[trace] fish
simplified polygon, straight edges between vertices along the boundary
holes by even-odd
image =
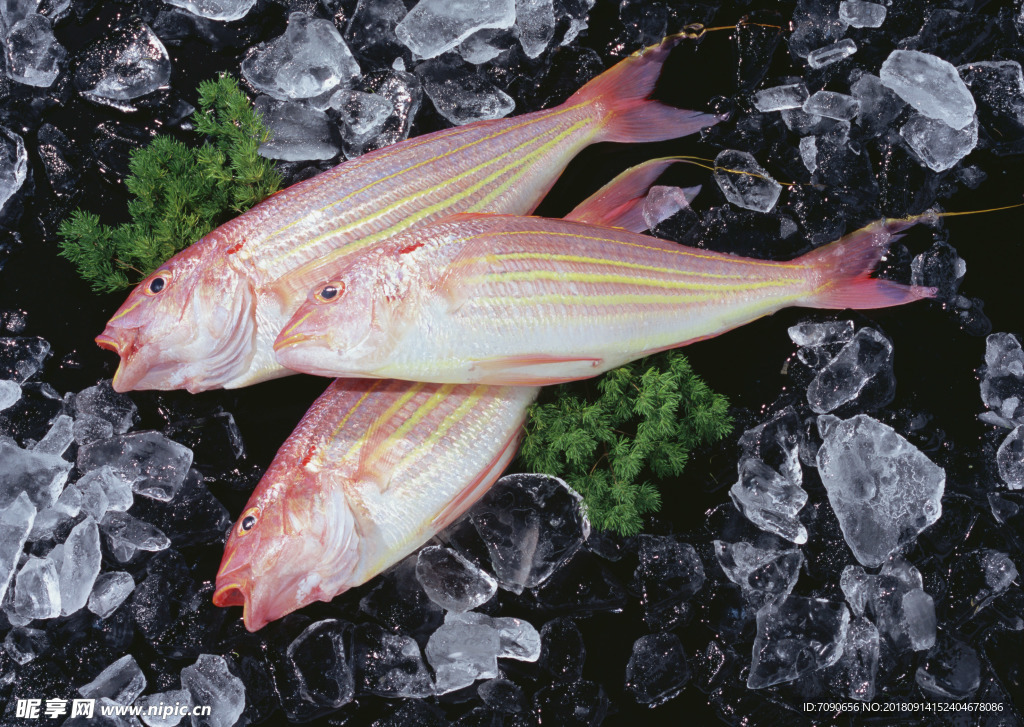
[[[789,306],[865,309],[895,306],[934,296],[935,290],[870,277],[891,242],[920,218],[879,221],[795,259],[779,263],[688,247],[633,232],[564,220],[496,215],[460,215],[408,232],[340,264],[315,287],[274,344],[280,363],[292,369],[316,375],[389,378],[446,383],[541,386],[591,377],[647,355],[712,337]]]
[[[251,632],[313,601],[326,601],[363,583],[411,553],[460,516],[485,493],[514,457],[527,411],[538,394],[538,388],[414,383],[390,380],[337,380],[329,384],[277,453],[228,536],[212,599],[217,606],[242,606],[244,626]]]
[[[111,385],[119,392],[146,389],[202,391],[246,386],[293,373],[277,362],[271,345],[310,287],[321,278],[317,269],[414,227],[459,212],[529,213],[539,204],[571,159],[585,147],[596,142],[649,142],[684,136],[721,121],[723,116],[675,108],[650,98],[671,49],[691,34],[684,31],[632,55],[587,83],[560,106],[508,119],[481,121],[413,138],[353,159],[275,194],[238,217],[222,225],[169,260],[135,287],[95,341],[121,358]]]

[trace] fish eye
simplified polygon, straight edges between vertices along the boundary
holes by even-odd
[[[329,302],[344,294],[345,290],[345,284],[339,281],[335,281],[327,284],[315,294],[316,299],[322,302]]]
[[[156,295],[165,289],[170,277],[169,271],[163,271],[156,277],[151,280],[145,291],[148,295]]]
[[[239,526],[239,535],[243,535],[252,530],[258,521],[258,517],[260,513],[258,508],[251,508],[245,513],[244,513]]]

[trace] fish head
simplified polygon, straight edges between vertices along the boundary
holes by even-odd
[[[399,298],[390,294],[388,280],[372,265],[350,267],[315,286],[282,330],[274,344],[275,356],[281,365],[294,370],[322,376],[335,376],[360,373],[387,350],[388,341],[392,336],[394,304]]]
[[[356,574],[360,559],[360,540],[353,511],[341,487],[333,486],[310,488],[301,485],[289,487],[276,481],[273,467],[231,530],[217,577],[213,603],[220,607],[243,606],[243,622],[249,631],[257,631],[265,625],[315,601],[327,601],[358,583]]]
[[[97,344],[119,354],[121,361],[111,385],[119,392],[147,389],[167,390],[184,388],[194,393],[222,386],[246,369],[254,354],[256,329],[255,307],[256,297],[250,279],[227,261],[218,245],[202,240],[176,255],[150,275],[135,288],[96,339]]]

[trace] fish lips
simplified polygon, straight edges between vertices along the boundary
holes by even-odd
[[[258,631],[269,623],[318,600],[330,600],[335,594],[324,594],[319,587],[321,579],[319,575],[314,573],[302,573],[287,579],[281,583],[274,583],[273,591],[268,588],[259,589],[250,579],[235,577],[220,585],[213,594],[213,604],[219,607],[241,606],[243,610],[242,618],[246,629],[250,632]],[[268,575],[263,577],[269,582],[272,577]]]

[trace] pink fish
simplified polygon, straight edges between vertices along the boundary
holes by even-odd
[[[828,308],[876,308],[898,305],[934,295],[934,290],[869,277],[895,235],[917,220],[885,220],[789,262],[765,261],[695,249],[622,230],[542,218],[484,215],[462,215],[405,233],[360,255],[339,261],[298,310],[275,344],[280,363],[292,369],[320,375],[400,378],[419,381],[513,385],[543,385],[594,376],[645,355],[714,336],[789,306]]]
[[[407,229],[458,212],[528,213],[536,207],[570,160],[586,146],[599,141],[637,142],[661,140],[686,135],[719,121],[718,117],[666,106],[649,98],[670,51],[686,35],[680,34],[627,58],[586,85],[560,106],[510,119],[479,122],[422,136],[364,155],[272,196],[243,215],[223,225],[177,255],[141,283],[111,319],[96,343],[119,354],[121,361],[112,383],[116,390],[185,388],[192,392],[245,386],[291,373],[275,361],[272,348],[274,338],[320,276],[318,267],[372,246]]]
[[[526,413],[538,390],[530,387],[455,386],[388,381],[336,380],[314,404],[279,451],[230,534],[216,581],[214,603],[220,606],[243,606],[243,620],[250,631],[314,601],[328,601],[340,593],[363,583],[407,555],[464,513],[493,483],[513,458]]]

